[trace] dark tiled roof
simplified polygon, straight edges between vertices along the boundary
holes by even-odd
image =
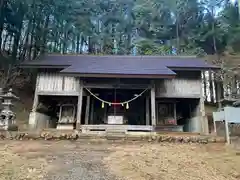
[[[155,74],[156,75],[174,75],[175,73],[169,69],[180,68],[193,68],[202,69],[213,68],[217,68],[217,67],[206,63],[203,59],[192,57],[187,57],[175,56],[171,57],[159,56],[102,56],[80,55],[48,55],[38,60],[30,62],[24,63],[23,66],[30,66],[34,67],[43,66],[63,66],[65,69],[60,72],[67,73],[93,73],[106,74],[136,74],[140,75],[142,74],[151,75]]]
[[[142,75],[142,74],[147,75],[176,75],[173,71],[166,67],[161,65],[162,66],[155,66],[152,64],[146,63],[146,61],[144,62],[135,64],[135,63],[128,62],[124,60],[120,61],[117,65],[112,61],[110,62],[106,60],[101,60],[101,63],[93,62],[93,60],[90,64],[88,60],[83,60],[82,65],[82,66],[73,65],[61,71],[63,73],[75,73],[90,74],[88,73],[97,74],[125,74],[125,75],[129,74]]]

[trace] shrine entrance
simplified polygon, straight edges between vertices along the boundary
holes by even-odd
[[[90,93],[91,93],[91,103],[89,124],[95,124],[129,125],[146,125],[145,114],[145,95],[142,90],[112,89],[92,89]],[[84,124],[84,122],[81,123]]]
[[[119,132],[124,133],[132,131],[133,132],[146,132],[153,131],[153,128],[150,124],[149,118],[150,106],[149,100],[146,99],[149,95],[149,89],[108,89],[92,88],[91,90],[85,89],[88,93],[87,98],[91,98],[90,99],[89,112],[87,109],[84,111],[89,113],[85,113],[85,118],[81,120],[81,128],[82,132],[91,133],[112,132],[116,133]],[[88,106],[85,107],[88,108]],[[145,115],[148,114],[148,116]]]

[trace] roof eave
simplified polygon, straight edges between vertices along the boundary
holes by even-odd
[[[192,71],[197,71],[208,70],[217,71],[221,69],[222,68],[216,67],[174,67],[166,66],[170,69],[173,70],[177,70]]]
[[[23,64],[19,66],[20,68],[27,69],[44,69],[42,68],[51,69],[60,69],[69,67],[69,65],[37,65],[33,64],[35,65],[25,64]]]
[[[61,74],[68,75],[68,76],[83,77],[94,77],[111,78],[138,78],[155,79],[167,79],[165,78],[171,79],[176,77],[176,74],[144,74],[116,74],[104,73],[106,74],[98,73],[77,73],[65,72],[61,72]]]

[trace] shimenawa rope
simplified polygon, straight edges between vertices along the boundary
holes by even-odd
[[[144,94],[149,88],[146,89],[139,94],[133,98],[129,100],[122,102],[120,102],[116,103],[118,102],[112,102],[106,101],[98,97],[88,89],[86,88],[85,88],[91,95],[103,103],[105,103],[109,105],[120,105],[124,106],[122,105],[127,104],[128,107],[128,103],[132,102],[133,101],[139,97],[143,95],[141,94]]]

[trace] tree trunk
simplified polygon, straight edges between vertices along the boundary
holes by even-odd
[[[67,32],[64,31],[63,36],[62,50],[62,53],[65,54],[67,50],[67,44],[66,46],[67,36]]]
[[[21,3],[20,2],[18,13],[17,13],[20,18],[19,17],[19,21],[17,25],[16,23],[17,30],[14,37],[13,49],[12,54],[13,61],[17,62],[16,61],[18,53],[19,43],[21,36],[21,35],[23,24],[24,13],[25,13],[23,8],[23,4]]]
[[[179,31],[179,22],[178,17],[178,13],[177,11],[176,18],[176,33],[177,45],[177,49],[176,53],[179,54],[180,52],[180,44]]]
[[[78,32],[77,36],[77,40],[76,53],[78,54],[80,51],[80,34]]]
[[[40,41],[40,37],[41,37],[39,29],[40,29],[40,21],[36,22],[37,25],[36,26],[35,36],[33,37],[35,37],[34,42],[33,57],[34,60],[37,56],[38,52],[40,49],[39,43]]]
[[[88,38],[88,52],[89,54],[93,54],[94,51],[93,50],[92,41],[90,35]]]
[[[6,0],[0,0],[0,50],[2,47],[1,48],[2,42],[2,33],[4,25],[4,9],[5,5],[4,5],[6,2]]]
[[[56,36],[55,38],[53,50],[53,52],[58,52],[58,42]],[[57,32],[56,35],[57,37]]]
[[[214,13],[214,7],[211,8],[212,18],[212,26],[213,38],[213,42],[214,54],[218,54],[216,44],[215,28],[215,24]]]
[[[6,34],[4,38],[3,44],[2,45],[2,49],[5,50],[6,50],[6,45],[9,35],[10,34]]]
[[[73,36],[72,41],[71,53],[75,53],[76,47],[76,36]]]
[[[23,44],[23,50],[21,55],[21,59],[25,59],[27,54],[27,50],[29,49],[28,45],[29,47],[29,40],[30,32],[31,28],[30,30],[31,25],[31,21],[29,21],[26,33],[25,38],[26,36],[25,41]],[[29,58],[28,60],[30,60]]]
[[[131,54],[131,49],[132,43],[131,45],[132,40],[131,37],[131,33],[128,33],[127,44],[127,53],[128,55]]]
[[[30,44],[27,46],[29,46],[28,49],[28,59],[29,61],[32,60],[32,51],[34,40],[33,36],[35,29],[35,22],[34,24],[35,20],[34,19],[31,25],[32,26],[31,29],[31,34],[29,36],[29,40]]]
[[[232,92],[231,90],[232,94],[232,97],[235,98],[236,98],[237,94],[237,79],[236,81],[237,78],[235,74],[234,74],[232,78],[231,86]]]
[[[81,40],[79,41],[81,41],[80,48],[80,54],[83,54],[83,48],[84,40],[83,36],[81,36]]]
[[[47,15],[44,25],[43,29],[42,38],[42,43],[41,47],[40,54],[44,54],[46,46],[47,38],[48,31],[48,27],[50,19],[50,15]]]

